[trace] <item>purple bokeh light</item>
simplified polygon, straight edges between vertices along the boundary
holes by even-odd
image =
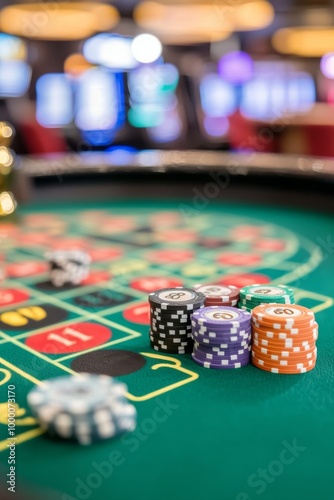
[[[234,51],[228,53],[221,57],[218,63],[218,71],[221,76],[227,81],[234,84],[240,84],[244,83],[248,81],[253,77],[253,73],[254,67],[252,58],[247,53],[240,51]]]
[[[320,67],[322,74],[326,77],[330,79],[334,79],[334,53],[332,52],[325,54],[321,59],[320,63]]]
[[[210,136],[215,138],[219,138],[224,136],[228,133],[229,129],[229,122],[227,118],[225,117],[214,117],[206,115],[204,118],[203,122],[206,133]]]

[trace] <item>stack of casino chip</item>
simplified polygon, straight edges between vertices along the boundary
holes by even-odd
[[[311,370],[315,367],[317,355],[316,341],[318,336],[318,327],[313,312],[302,306],[293,304],[283,306],[280,304],[271,304],[269,305],[260,305],[253,309],[252,318],[252,363],[260,369],[274,373],[285,374],[295,374],[307,372]]]
[[[229,286],[217,285],[213,284],[211,285],[198,285],[194,286],[195,290],[202,293],[206,296],[205,303],[205,307],[221,305],[232,306],[232,307],[237,306],[239,299],[239,289],[233,285]]]
[[[51,436],[78,441],[80,444],[87,445],[93,442],[113,437],[122,433],[134,430],[136,426],[136,408],[126,400],[127,386],[110,377],[102,375],[81,374],[77,376],[63,376],[45,381],[42,385],[35,388],[28,394],[28,402],[33,414],[41,425]]]
[[[176,354],[183,354],[192,352],[193,344],[191,333],[191,317],[194,312],[204,306],[205,295],[192,289],[180,287],[163,289],[149,294],[151,326],[150,333],[150,337],[151,347],[158,351]]]
[[[252,311],[257,306],[261,304],[279,303],[280,304],[294,304],[295,302],[293,289],[287,286],[281,285],[271,285],[255,284],[253,285],[246,286],[240,289],[240,297],[238,307],[248,311]]]
[[[243,311],[234,307],[222,305],[216,306],[206,307],[195,312],[192,317],[192,334],[194,341],[193,360],[198,364],[206,368],[221,369],[228,369],[239,368],[250,363],[251,323],[251,315],[248,311]]]
[[[89,265],[91,260],[89,255],[85,252],[80,250],[63,250],[61,251],[56,251],[50,252],[46,255],[50,268],[50,282],[56,287],[61,287],[67,285],[78,285],[89,276]]]

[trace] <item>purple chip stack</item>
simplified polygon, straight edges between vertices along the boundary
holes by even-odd
[[[193,360],[198,364],[206,368],[221,369],[228,369],[239,368],[250,363],[251,335],[251,315],[249,312],[232,307],[222,305],[202,308],[194,312],[192,316],[192,335],[194,342],[194,348],[192,356]]]

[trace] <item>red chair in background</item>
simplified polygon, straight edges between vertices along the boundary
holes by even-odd
[[[21,132],[24,144],[29,154],[40,155],[54,153],[63,153],[67,151],[67,145],[64,138],[57,129],[45,128],[40,125],[36,122],[31,121],[31,122],[26,121],[19,124],[19,128]]]
[[[260,127],[257,123],[246,118],[238,111],[229,117],[230,128],[229,129],[229,133],[231,148],[237,150],[250,150],[258,152],[264,152],[269,153],[278,152],[277,140],[275,136],[268,127],[264,126]]]
[[[304,129],[306,137],[307,149],[307,154],[314,156],[319,156],[334,157],[334,126],[328,125],[305,125]]]

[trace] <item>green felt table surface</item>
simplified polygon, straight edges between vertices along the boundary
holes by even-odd
[[[111,289],[118,265],[125,268],[122,278],[123,292],[134,277],[150,275],[177,276],[189,285],[199,282],[209,283],[230,274],[257,273],[269,276],[273,282],[295,286],[297,302],[314,310],[319,325],[318,360],[315,369],[309,373],[289,376],[267,373],[251,365],[235,370],[210,370],[194,365],[190,355],[165,355],[167,359],[159,359],[149,346],[147,325],[127,322],[118,308],[104,317],[114,325],[114,338],[121,340],[114,348],[146,353],[146,364],[143,370],[120,377],[128,386],[138,413],[137,429],[133,433],[86,447],[38,435],[37,424],[17,426],[17,433],[26,433],[23,442],[16,446],[17,495],[24,492],[27,485],[37,486],[42,492],[35,498],[67,500],[203,499],[218,500],[279,499],[332,500],[334,486],[333,463],[334,435],[334,328],[333,311],[334,227],[332,217],[325,214],[272,207],[211,203],[203,210],[197,210],[187,201],[171,203],[154,201],[117,203],[99,202],[76,205],[37,205],[21,209],[20,215],[49,212],[72,222],[70,235],[86,235],[82,225],[82,210],[106,210],[114,216],[127,214],[144,220],[158,211],[175,211],[183,216],[181,226],[214,237],[233,238],[233,228],[242,225],[262,226],[269,239],[279,238],[286,242],[287,250],[281,255],[276,252],[262,253],[263,261],[254,264],[228,266],[217,263],[217,255],[226,252],[249,252],[248,242],[232,242],[230,247],[211,251],[184,242],[183,247],[195,251],[192,262],[179,265],[152,264],[148,255],[154,245],[136,249],[125,245],[126,251],[119,261],[98,264],[99,269],[112,268]],[[27,412],[19,418],[31,417],[26,401],[26,394],[34,385],[32,377],[41,380],[63,374],[62,368],[24,348],[24,332],[12,333],[0,332],[1,431],[2,485],[8,472],[8,449],[4,444],[7,437],[5,411],[8,384],[15,384],[18,404]],[[23,242],[20,249],[2,251],[12,263],[29,257],[42,258],[42,249],[30,249],[26,254]],[[13,280],[11,287],[21,284],[32,289],[32,303],[36,304],[44,298],[47,304],[47,295],[34,295],[35,278]],[[147,300],[145,294],[136,293],[132,299],[139,302]],[[61,299],[71,305],[73,301],[70,293]],[[128,268],[129,260],[146,264]],[[73,357],[62,361],[62,365],[69,368]],[[79,312],[71,309],[73,316],[80,316]],[[173,246],[176,242],[170,241],[163,246]],[[53,497],[45,489],[54,491]],[[48,358],[57,361],[57,355]]]

